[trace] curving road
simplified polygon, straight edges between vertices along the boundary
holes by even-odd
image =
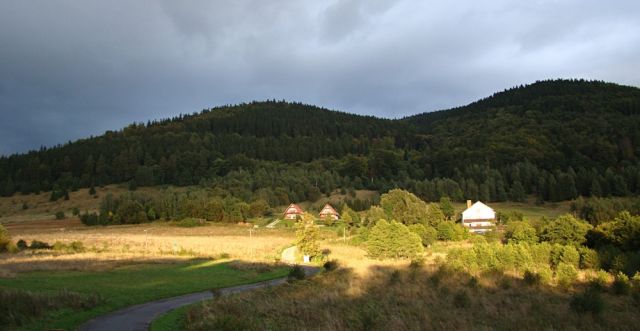
[[[125,308],[93,319],[80,326],[78,330],[85,331],[146,331],[152,321],[161,315],[183,306],[214,298],[211,291],[205,291],[196,293],[154,301]],[[219,290],[220,295],[226,295],[253,290],[261,288],[279,285],[286,282],[288,278],[285,277],[256,283],[223,288]],[[320,269],[316,267],[304,266],[303,267],[307,276],[312,276],[318,273]]]

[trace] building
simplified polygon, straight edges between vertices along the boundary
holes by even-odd
[[[471,206],[471,200],[467,200],[467,209],[462,214],[462,225],[468,228],[470,232],[477,233],[482,233],[490,231],[495,225],[496,214],[494,210],[483,203],[478,201]]]
[[[303,210],[296,204],[291,203],[285,210],[283,214],[283,218],[286,219],[296,220],[298,217],[302,217],[303,213]]]
[[[334,220],[338,220],[340,217],[339,213],[329,204],[325,204],[325,205],[319,214],[320,218],[321,219],[325,220],[323,219],[331,218]]]

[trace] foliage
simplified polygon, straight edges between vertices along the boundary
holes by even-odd
[[[324,270],[327,271],[331,271],[336,270],[339,266],[339,264],[337,260],[328,260],[330,261],[326,261],[323,265]]]
[[[71,253],[80,253],[85,251],[86,250],[83,243],[79,241],[74,241],[68,244],[66,244],[62,242],[56,241],[52,247],[53,250],[62,252]]]
[[[29,248],[32,249],[51,249],[52,247],[48,243],[36,240],[33,240],[30,245]]]
[[[306,274],[304,268],[298,265],[296,265],[291,268],[289,272],[288,277],[290,280],[301,280],[305,278]]]
[[[528,285],[537,285],[541,283],[542,278],[539,274],[535,272],[530,270],[526,270],[523,277],[524,282]]]
[[[178,227],[183,227],[187,228],[194,227],[204,226],[208,225],[206,221],[202,219],[192,218],[185,218],[185,219],[178,221],[177,221],[172,224]]]
[[[455,212],[453,205],[451,204],[451,200],[448,196],[444,196],[440,198],[440,200],[439,205],[440,209],[447,220],[453,220],[453,219]]]
[[[572,285],[577,279],[578,273],[576,269],[573,265],[562,262],[561,261],[558,265],[556,272],[556,276],[559,284],[564,287],[568,287]]]
[[[28,248],[28,246],[25,240],[21,239],[17,241],[16,245],[19,250],[24,250]]]
[[[60,220],[64,219],[66,217],[64,212],[63,211],[60,211],[56,212],[54,216],[55,216],[55,219]]]
[[[560,216],[554,220],[551,221],[543,227],[540,237],[543,240],[552,243],[580,245],[586,241],[586,234],[592,227],[587,223],[574,217],[568,213]]]
[[[427,204],[415,195],[407,191],[399,189],[393,189],[381,196],[380,205],[384,210],[388,218],[398,220],[404,224],[425,224],[427,219]]]
[[[570,304],[571,309],[579,313],[590,313],[595,316],[600,315],[603,311],[605,307],[604,301],[598,291],[591,289],[589,289],[581,293],[577,293],[573,295],[571,299]]]
[[[468,238],[469,234],[468,229],[458,224],[448,221],[443,221],[438,223],[436,228],[437,234],[437,239],[445,241],[460,241]]]
[[[540,202],[568,200],[581,196],[622,196],[638,194],[640,190],[638,183],[640,140],[635,129],[640,126],[639,105],[640,91],[636,88],[604,83],[572,80],[554,80],[514,88],[456,109],[420,114],[403,119],[393,120],[335,112],[313,106],[274,100],[207,109],[197,113],[143,123],[134,123],[125,128],[98,136],[23,154],[0,157],[0,195],[7,196],[20,192],[53,191],[52,200],[68,196],[68,191],[76,187],[91,187],[112,183],[130,183],[132,187],[158,185],[205,185],[225,188],[247,203],[253,195],[266,199],[271,207],[291,201],[309,200],[338,189],[371,189],[383,192],[392,187],[400,186],[427,201],[437,201],[445,195],[458,202],[467,199],[489,201],[522,200],[524,196],[535,194]]]
[[[612,292],[617,295],[628,295],[631,289],[631,283],[628,276],[621,272],[618,272],[615,276],[614,280],[611,286]]]
[[[92,308],[100,304],[104,301],[100,296],[94,295],[85,295],[64,290],[51,293],[35,293],[30,291],[11,289],[4,289],[0,288],[0,325],[9,329],[11,329],[22,326],[36,318],[40,317],[49,311],[66,308],[74,311],[78,311]]]
[[[368,235],[367,244],[367,249],[369,256],[380,259],[387,258],[405,258],[412,259],[418,257],[423,251],[422,241],[419,235],[412,232],[404,225],[395,221],[388,222],[385,220],[379,220]]]
[[[505,238],[509,242],[517,243],[520,242],[535,243],[538,241],[538,237],[536,233],[536,229],[527,221],[511,221],[506,225],[505,232]]]
[[[11,242],[11,238],[8,232],[5,227],[1,224],[0,225],[0,252],[8,251],[8,247]]]
[[[296,232],[296,244],[302,254],[310,256],[312,258],[319,256],[321,254],[318,242],[319,236],[318,228],[314,225],[315,217],[308,213],[304,213],[302,223],[298,225],[298,228]]]
[[[437,230],[430,226],[425,226],[421,224],[413,224],[408,226],[408,228],[410,231],[419,235],[422,241],[423,246],[427,247],[434,243],[437,239]]]

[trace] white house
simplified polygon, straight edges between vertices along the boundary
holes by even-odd
[[[472,205],[470,199],[467,202],[467,209],[462,214],[462,225],[468,228],[470,232],[477,233],[482,233],[490,231],[495,225],[496,214],[494,210],[483,203],[479,201]]]

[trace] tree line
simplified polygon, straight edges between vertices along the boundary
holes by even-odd
[[[20,192],[25,194],[52,190],[60,192],[113,183],[128,183],[131,187],[159,185],[219,185],[243,195],[252,194],[263,188],[288,192],[293,201],[319,194],[326,194],[338,188],[386,191],[398,187],[412,191],[422,198],[433,202],[446,195],[454,200],[519,201],[533,193],[540,202],[572,199],[578,196],[626,196],[640,193],[640,132],[640,94],[639,89],[600,82],[559,80],[541,82],[508,90],[464,107],[395,120],[389,120],[332,111],[308,105],[274,100],[207,109],[201,112],[153,122],[133,124],[121,130],[23,154],[0,157],[0,195],[7,196]]]

